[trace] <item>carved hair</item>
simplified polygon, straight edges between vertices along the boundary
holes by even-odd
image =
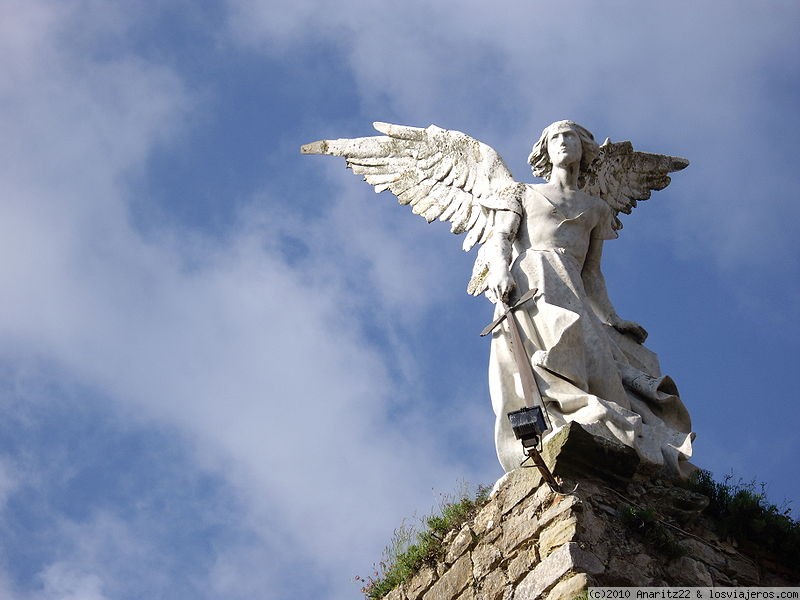
[[[533,146],[532,151],[528,158],[528,162],[531,166],[534,175],[548,180],[552,170],[552,165],[547,148],[549,136],[556,131],[571,130],[577,133],[581,142],[582,150],[580,169],[580,173],[584,175],[589,165],[599,156],[599,147],[590,131],[575,122],[567,120],[563,120],[553,123],[544,129],[539,139]]]

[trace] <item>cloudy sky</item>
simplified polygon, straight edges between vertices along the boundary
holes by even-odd
[[[464,293],[473,259],[443,224],[426,225],[386,194],[376,195],[333,158],[299,155],[300,144],[322,138],[370,135],[373,120],[463,130],[497,148],[521,181],[533,181],[525,162],[531,143],[550,121],[571,117],[602,138],[629,139],[641,150],[686,156],[693,164],[626,220],[622,237],[606,245],[604,272],[618,313],[645,325],[664,369],[677,381],[697,432],[695,463],[716,473],[765,483],[772,502],[800,502],[800,395],[797,390],[800,280],[797,243],[800,76],[800,6],[796,1],[540,2],[293,0],[177,0],[155,3],[90,0],[0,0],[0,598],[12,600],[235,599],[359,598],[355,575],[368,575],[397,525],[429,511],[463,483],[492,483],[501,473],[494,455],[491,412],[485,378],[489,344],[477,335],[492,314],[488,301]]]

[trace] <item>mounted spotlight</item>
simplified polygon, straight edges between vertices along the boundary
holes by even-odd
[[[516,411],[511,412],[507,415],[514,433],[515,437],[521,441],[526,454],[528,454],[530,448],[539,449],[542,436],[548,430],[541,407],[537,406],[532,407],[526,407]]]

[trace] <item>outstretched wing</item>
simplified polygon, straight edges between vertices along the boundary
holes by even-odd
[[[429,223],[436,219],[451,222],[451,232],[457,234],[468,232],[463,244],[464,250],[470,250],[477,242],[484,243],[491,232],[492,211],[497,209],[510,210],[521,213],[518,197],[514,190],[517,184],[501,158],[492,148],[461,132],[442,129],[431,124],[427,129],[376,122],[373,127],[386,135],[360,138],[316,141],[301,147],[301,152],[308,154],[324,154],[344,157],[348,168],[360,175],[379,192],[389,190],[397,197],[400,203],[411,207],[413,212],[425,218]]]
[[[586,172],[582,189],[589,194],[603,198],[615,212],[615,229],[622,229],[622,223],[616,216],[621,212],[627,214],[636,206],[638,201],[649,199],[652,191],[661,190],[668,186],[671,180],[667,173],[683,170],[690,162],[685,158],[634,151],[630,141],[614,143],[607,139],[600,147],[600,154]]]

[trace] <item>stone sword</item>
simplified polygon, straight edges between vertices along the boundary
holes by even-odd
[[[539,404],[546,419],[546,409],[540,391],[536,382],[532,366],[523,345],[519,329],[520,326],[515,313],[522,305],[534,298],[539,289],[533,288],[521,296],[513,305],[509,306],[501,299],[499,300],[503,309],[502,313],[479,334],[483,337],[490,333],[506,319],[511,337],[511,349],[520,377],[524,401],[527,408],[534,408]],[[533,446],[527,447],[523,444],[524,451],[533,461],[550,487],[555,491],[560,493],[560,486],[537,449]]]

